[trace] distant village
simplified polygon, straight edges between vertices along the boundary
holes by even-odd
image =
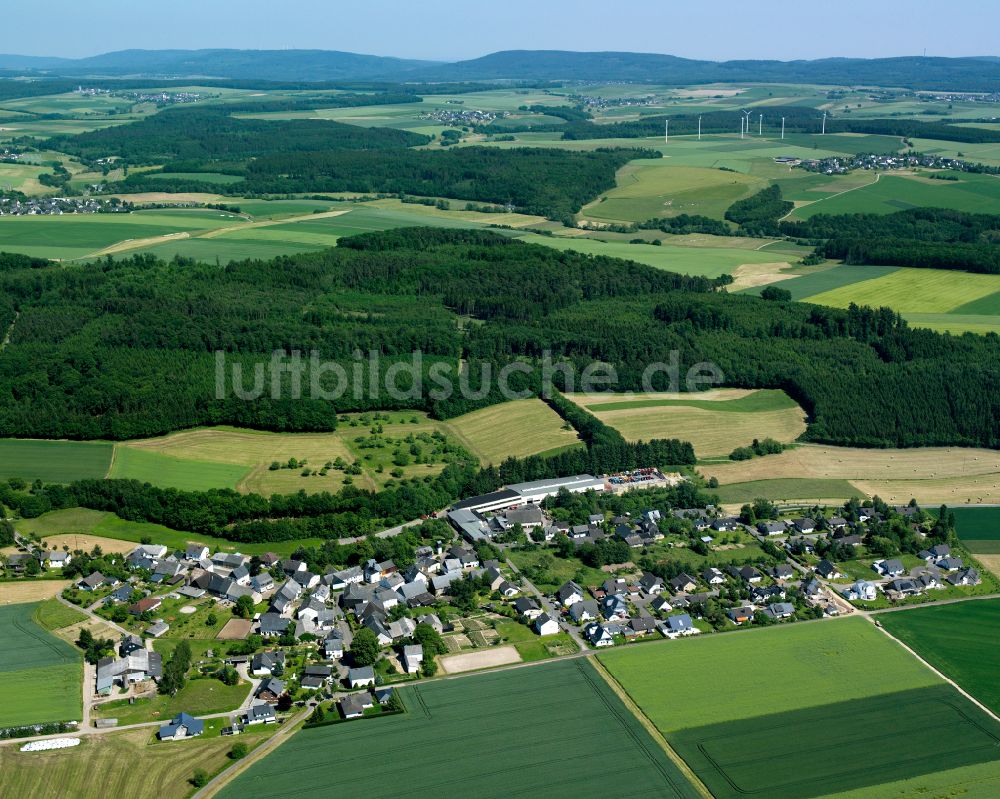
[[[838,174],[846,174],[857,169],[884,171],[924,168],[980,173],[998,173],[1000,169],[960,159],[917,153],[898,154],[894,153],[864,153],[851,156],[837,156],[820,159],[802,159],[791,156],[780,156],[773,159],[776,163],[803,169],[807,171],[831,175]]]
[[[0,216],[23,216],[112,213],[127,213],[133,210],[131,203],[123,203],[116,198],[106,199],[98,199],[91,197],[31,197],[22,199],[15,197],[0,197]]]

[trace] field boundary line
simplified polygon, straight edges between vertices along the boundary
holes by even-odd
[[[832,195],[818,199],[792,209],[790,212],[778,220],[779,222],[784,221],[793,214],[800,208],[806,208],[816,204],[842,195],[856,190],[874,185],[880,181],[881,173],[876,172],[875,176],[875,180],[870,183],[864,184],[850,188]]]
[[[714,799],[714,796],[700,779],[672,747],[662,734],[649,719],[618,682],[596,657],[590,656],[587,660],[625,706],[646,730],[674,764],[688,780],[697,792],[705,799]]]
[[[104,479],[110,479],[114,468],[117,457],[119,444],[117,442],[112,444],[112,448],[111,457],[105,474]]]
[[[964,697],[978,707],[996,722],[1000,722],[1000,716],[987,706],[973,696],[955,681],[940,671],[921,656],[910,646],[894,636],[886,629],[875,621],[871,616],[865,615],[864,617],[871,621],[876,628],[914,657],[933,673],[955,689]]]

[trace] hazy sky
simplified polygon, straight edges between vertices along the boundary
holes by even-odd
[[[706,59],[760,58],[787,59],[845,56],[866,57],[921,54],[925,47],[929,56],[1000,55],[996,32],[1000,23],[1000,4],[993,0],[912,0],[903,3],[884,0],[693,0],[619,0],[507,0],[467,3],[450,0],[88,0],[48,0],[38,3],[21,0],[1,0],[0,53],[82,56],[129,48],[314,48],[443,60],[465,59],[504,49],[620,50],[667,53]]]

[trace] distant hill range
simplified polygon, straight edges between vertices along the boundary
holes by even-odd
[[[176,78],[199,77],[251,80],[302,81],[369,80],[424,82],[517,80],[522,81],[626,81],[681,85],[710,83],[755,82],[896,86],[916,89],[989,92],[1000,90],[1000,59],[991,56],[958,58],[909,57],[870,59],[833,58],[809,61],[778,61],[750,60],[719,62],[688,59],[669,55],[621,52],[501,51],[471,60],[449,63],[402,59],[325,50],[126,50],[80,59],[0,55],[0,69],[84,77],[153,77]]]

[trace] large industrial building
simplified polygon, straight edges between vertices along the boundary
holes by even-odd
[[[489,526],[483,514],[534,505],[549,497],[554,496],[564,488],[573,493],[582,493],[589,490],[602,491],[608,489],[605,480],[584,474],[563,478],[556,478],[513,484],[501,490],[463,500],[454,504],[448,514],[449,521],[469,541],[480,540],[489,536]]]

